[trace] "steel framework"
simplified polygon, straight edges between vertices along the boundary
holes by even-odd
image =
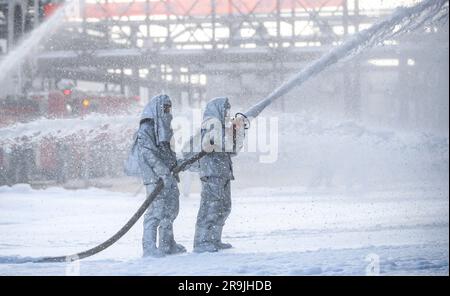
[[[124,2],[106,1],[81,1],[78,19],[66,22],[59,37],[50,41],[51,49],[39,57],[39,68],[49,76],[97,80],[107,83],[122,83],[130,84],[136,93],[139,85],[146,86],[153,84],[163,88],[178,88],[188,92],[189,96],[204,97],[206,77],[218,72],[237,76],[246,71],[254,71],[254,64],[269,63],[271,68],[284,72],[283,64],[291,62],[302,62],[318,56],[330,47],[336,45],[352,29],[357,30],[361,24],[373,22],[374,17],[359,12],[358,0],[354,1],[352,10],[348,9],[348,0],[200,0],[130,1]],[[228,63],[244,63],[248,66],[236,68],[227,67]],[[124,74],[127,68],[132,76]]]
[[[201,100],[207,96],[210,79],[216,76],[241,80],[246,73],[258,75],[277,74],[279,81],[294,68],[321,55],[331,47],[338,45],[345,36],[369,25],[382,15],[392,11],[371,11],[359,9],[359,0],[138,0],[132,1],[96,0],[80,0],[76,16],[69,17],[56,35],[47,42],[45,49],[36,59],[36,77],[43,77],[48,81],[62,78],[102,82],[106,88],[114,87],[123,92],[127,89],[136,95],[141,87],[147,87],[151,92],[166,89],[187,94],[190,100]],[[359,93],[359,63],[353,63],[350,70],[344,73],[344,84],[349,94]],[[387,51],[385,47],[379,56],[396,56],[398,44],[394,43]],[[347,109],[358,109],[360,98],[353,98]],[[412,44],[409,50],[415,50]],[[257,95],[257,89],[251,93]]]

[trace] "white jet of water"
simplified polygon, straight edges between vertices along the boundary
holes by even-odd
[[[14,49],[7,54],[0,62],[0,85],[4,83],[5,78],[25,60],[38,46],[45,38],[49,38],[56,31],[67,15],[71,12],[75,11],[76,4],[79,1],[73,0],[69,0],[54,12],[51,17],[34,30]]]
[[[396,9],[392,15],[373,25],[367,29],[355,34],[339,46],[335,48],[317,60],[307,66],[275,90],[264,99],[249,109],[245,114],[251,118],[257,117],[267,106],[290,91],[295,87],[298,87],[306,81],[340,61],[354,57],[355,55],[380,43],[404,33],[412,31],[431,21],[448,18],[448,0],[425,0],[414,6],[410,7],[400,7]]]

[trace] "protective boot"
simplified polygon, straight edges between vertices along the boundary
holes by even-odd
[[[165,256],[165,255],[162,251],[157,248],[151,248],[147,249],[144,249],[143,253],[143,257],[148,257],[161,258]]]
[[[221,237],[222,239],[222,236],[223,226],[216,226],[212,229],[214,229],[215,246],[220,250],[221,249],[228,249],[232,248],[232,246],[231,244],[222,242]]]
[[[168,221],[164,221],[160,226],[159,231],[159,248],[164,254],[169,255],[178,254],[186,252],[186,248],[183,245],[175,243],[173,231],[173,226],[172,222]]]
[[[194,249],[193,251],[197,253],[210,252],[216,252],[219,250],[218,249],[214,243],[212,237],[212,231],[210,227],[198,226],[196,228],[194,242]]]
[[[187,252],[186,248],[182,245],[178,243],[174,242],[173,243],[170,249],[169,253],[166,254],[170,255],[179,254]]]
[[[143,245],[143,257],[155,257],[159,258],[164,256],[164,253],[159,250],[156,246],[157,230],[158,225],[154,222],[156,221],[151,221],[145,220],[144,224]]]
[[[205,243],[201,244],[195,245],[193,251],[196,253],[213,252],[218,252],[218,249],[216,245],[212,243]]]

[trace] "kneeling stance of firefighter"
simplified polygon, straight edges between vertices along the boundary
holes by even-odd
[[[172,104],[168,95],[160,95],[151,99],[144,109],[141,119],[136,141],[138,150],[139,164],[144,185],[146,185],[147,195],[151,193],[156,186],[157,181],[161,178],[164,183],[164,187],[162,191],[151,204],[147,210],[144,217],[143,250],[143,256],[150,256],[159,257],[167,255],[185,252],[187,250],[181,245],[176,243],[174,239],[173,223],[177,216],[179,211],[179,200],[178,177],[171,174],[171,169],[176,166],[177,161],[175,152],[171,149],[170,142],[173,135],[173,131],[171,127],[172,115]],[[159,243],[157,247],[157,234],[159,230]]]
[[[231,211],[231,192],[230,181],[234,180],[231,156],[234,156],[242,146],[244,124],[241,118],[231,119],[229,115],[231,106],[227,98],[217,98],[210,101],[207,105],[203,115],[202,130],[202,149],[209,153],[199,161],[200,168],[201,190],[201,202],[197,218],[194,241],[194,252],[217,252],[218,250],[232,248],[231,244],[222,242],[222,232],[226,221]]]

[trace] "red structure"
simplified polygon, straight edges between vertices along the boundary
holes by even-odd
[[[0,126],[20,121],[24,122],[35,119],[40,116],[50,118],[60,118],[82,116],[90,113],[113,114],[128,112],[132,107],[137,105],[140,99],[139,97],[135,96],[128,97],[123,95],[96,93],[88,93],[76,90],[53,90],[47,93],[43,93],[33,94],[25,98],[0,100]]]
[[[343,0],[268,0],[184,0],[182,1],[170,0],[164,1],[150,1],[123,3],[106,3],[101,5],[95,4],[87,4],[84,10],[86,18],[96,18],[101,19],[107,17],[140,16],[145,16],[148,11],[150,15],[157,15],[194,16],[207,16],[213,13],[220,15],[243,14],[269,14],[278,8],[283,11],[284,10],[289,11],[293,9],[306,9],[326,7],[336,7],[342,5]]]

